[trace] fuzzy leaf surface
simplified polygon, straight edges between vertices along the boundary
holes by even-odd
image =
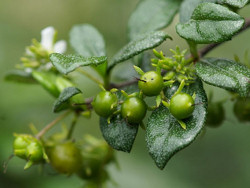
[[[125,46],[116,54],[115,54],[110,63],[109,68],[109,69],[116,65],[116,64],[120,63],[137,55],[141,53],[146,50],[151,49],[159,45],[168,38],[172,39],[171,38],[170,36],[161,31],[155,31],[157,32],[152,32],[145,34],[142,35],[136,39],[130,42]]]
[[[107,119],[101,117],[100,120],[100,126],[102,134],[104,138],[111,147],[117,150],[127,152],[129,153],[131,150],[138,131],[138,125],[129,125],[126,121],[126,120],[121,118],[120,116],[115,116],[117,117],[112,118],[110,124],[108,124]]]
[[[202,82],[198,80],[196,83],[190,85],[183,88],[183,92],[185,92],[191,95],[196,94],[195,103],[200,105],[196,105],[192,116],[188,118],[183,120],[186,125],[186,130],[181,127],[176,118],[172,116],[168,108],[162,105],[158,109],[154,110],[148,120],[146,131],[146,141],[149,153],[159,168],[163,169],[169,160],[174,154],[183,149],[193,142],[202,129],[204,125],[207,111],[207,97],[202,85]],[[176,83],[172,88],[167,90],[165,94],[166,94],[167,98],[171,98],[171,97],[178,88]]]
[[[56,67],[58,71],[64,74],[67,74],[82,66],[87,66],[92,65],[96,66],[101,64],[105,62],[107,59],[107,57],[106,56],[94,57],[84,57],[80,55],[65,55],[57,53],[53,53],[50,55],[50,59],[53,65]]]
[[[229,60],[225,59],[209,58],[205,58],[201,60],[196,64],[196,68],[197,74],[202,80],[208,84],[222,88],[227,89],[227,90],[239,93],[243,97],[248,95],[250,91],[250,71],[246,66],[236,62]]]
[[[230,10],[224,6],[212,3],[202,3],[197,6],[194,11],[190,20],[185,23],[181,23],[177,24],[176,29],[177,33],[183,38],[187,40],[193,41],[198,44],[216,43],[225,41],[229,40],[243,27],[244,23],[244,19],[239,15]]]
[[[60,112],[60,111],[65,109],[67,106],[70,98],[77,94],[81,93],[81,92],[78,88],[74,87],[68,87],[66,88],[61,92],[59,96],[55,102],[53,106],[53,112]]]
[[[182,0],[143,0],[141,1],[140,1],[136,8],[133,12],[129,20],[128,25],[129,37],[132,41],[133,40],[139,35],[149,32],[158,30],[167,26],[171,23],[176,13],[179,8],[181,1]]]

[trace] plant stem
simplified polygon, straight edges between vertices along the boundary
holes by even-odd
[[[79,114],[75,114],[75,115],[71,123],[70,129],[67,136],[67,139],[70,139],[74,130],[76,124],[79,116]]]
[[[104,88],[107,90],[111,89],[110,86],[110,74],[108,73],[104,76],[103,81],[104,79]]]
[[[190,47],[190,52],[194,60],[195,63],[199,58],[199,54],[197,48],[197,44],[192,41],[188,41],[189,49]]]
[[[221,43],[210,44],[199,50],[197,54],[196,55],[201,58],[205,56],[208,53],[218,46],[228,41],[225,41]],[[132,85],[138,82],[137,81],[136,79],[117,84],[113,83],[110,83],[109,86],[111,88],[119,88],[117,89],[124,87]],[[242,32],[249,28],[250,28],[250,18],[247,18],[244,26],[237,34],[237,35]],[[91,98],[89,98],[85,100],[86,104],[88,104],[91,110],[91,103],[93,99]],[[108,71],[109,71],[114,67],[109,67]],[[193,50],[195,50],[194,48]]]
[[[36,136],[37,139],[39,139],[49,130],[57,123],[71,113],[70,109],[69,111],[65,112],[65,113],[58,117],[50,123],[43,128]]]
[[[84,70],[82,69],[77,69],[77,71],[81,73],[93,81],[99,85],[103,85],[103,83],[98,79],[93,76]]]

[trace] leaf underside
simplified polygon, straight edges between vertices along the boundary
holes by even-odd
[[[31,73],[26,72],[23,70],[11,70],[13,71],[9,71],[5,76],[5,80],[10,81],[22,83],[28,83],[30,84],[37,83],[35,79],[32,77]]]
[[[57,69],[60,72],[64,74],[67,74],[73,71],[77,68],[83,66],[93,65],[95,66],[99,65],[103,63],[107,60],[107,58],[106,56],[96,57],[84,57],[80,55],[65,55],[57,53],[53,53],[50,55],[50,59],[52,63]]]
[[[195,103],[200,105],[196,105],[192,116],[184,120],[186,127],[187,127],[185,131],[180,125],[177,120],[173,117],[168,109],[162,105],[154,111],[149,118],[146,130],[146,141],[149,152],[156,164],[160,169],[163,169],[171,157],[177,152],[188,146],[189,144],[193,142],[202,129],[204,124],[207,111],[207,99],[206,94],[203,88],[201,81],[197,80],[194,84],[184,87],[183,91],[191,95],[196,94]],[[172,88],[166,91],[166,95],[169,99],[178,88],[178,85],[175,84]]]
[[[229,60],[225,59],[209,58],[205,58],[200,60],[200,62],[197,62],[196,67],[197,75],[205,82],[211,85],[226,89],[230,91],[236,92],[240,94],[241,96],[245,97],[249,94],[250,90],[250,71],[246,66],[236,62]]]
[[[71,29],[70,34],[70,44],[77,53],[85,57],[90,57],[94,56],[97,57],[104,56],[106,55],[105,42],[103,37],[101,33],[93,26],[89,24],[78,24],[80,25],[76,25]],[[107,66],[107,62],[97,66],[93,66],[92,68],[94,68],[101,76],[105,76]]]
[[[105,43],[103,37],[100,33],[96,28],[89,24],[78,24],[80,25],[76,25],[71,29],[70,34],[70,43],[74,50],[79,54],[85,57],[90,57],[95,56],[97,57],[106,55],[105,48]]]
[[[132,40],[136,39],[139,35],[149,32],[158,30],[167,26],[171,23],[180,5],[181,1],[182,0],[143,0],[145,1],[140,1],[136,8],[133,12],[129,20],[128,24],[129,38]]]
[[[181,23],[177,24],[176,29],[177,33],[183,38],[187,40],[193,41],[196,43],[201,44],[214,43],[226,41],[231,39],[233,35],[234,35],[243,27],[244,23],[244,19],[240,16],[227,8],[223,6],[212,3],[202,3],[197,6],[194,11],[190,20],[185,23]]]

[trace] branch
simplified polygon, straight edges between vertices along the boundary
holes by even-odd
[[[199,57],[203,57],[215,48],[228,41],[225,41],[221,43],[216,43],[210,44],[206,46],[198,51]],[[113,83],[110,84],[110,87],[113,88],[118,88],[118,89],[123,87],[135,84],[138,80],[135,79],[125,82],[117,84]],[[245,24],[236,35],[237,35],[246,30],[249,28],[250,28],[250,18],[248,18],[245,20]],[[89,98],[85,100],[85,104],[87,104],[91,109],[91,103],[93,100],[93,98]]]
[[[225,41],[221,43],[216,43],[210,44],[199,50],[199,52],[198,52],[200,57],[203,57],[215,48],[228,41]],[[244,31],[250,27],[250,18],[248,18],[245,20],[245,24],[241,29],[236,35],[237,35]]]
[[[71,111],[70,110],[66,112],[65,113],[58,117],[50,123],[43,128],[36,136],[37,139],[39,139],[50,129],[58,122],[69,114],[70,114]]]

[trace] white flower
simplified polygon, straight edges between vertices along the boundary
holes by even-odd
[[[51,26],[46,28],[41,31],[41,43],[42,47],[50,52],[63,53],[66,51],[67,45],[65,41],[63,40],[57,41],[59,42],[54,43],[56,34],[55,28]]]

